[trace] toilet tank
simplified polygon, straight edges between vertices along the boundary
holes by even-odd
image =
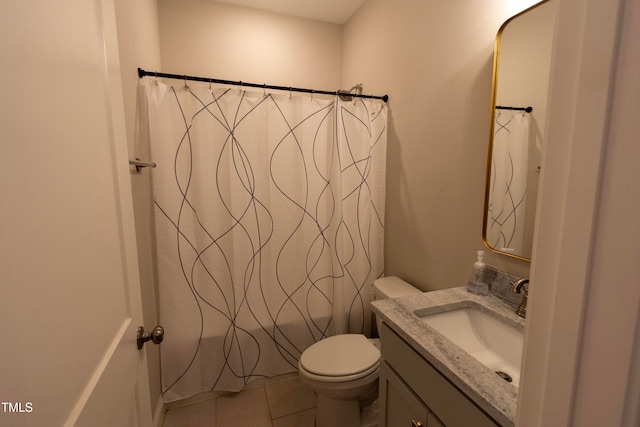
[[[422,293],[420,290],[399,278],[394,276],[385,277],[375,280],[373,284],[373,300],[379,300],[391,298],[395,298],[408,295]]]
[[[391,298],[395,298],[409,295],[422,293],[423,292],[399,278],[394,276],[380,278],[374,281],[373,286],[372,300],[381,300]],[[382,322],[376,315],[376,326],[378,331],[380,331]]]

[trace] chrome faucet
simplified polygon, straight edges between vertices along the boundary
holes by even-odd
[[[529,279],[523,278],[516,281],[510,282],[511,286],[510,291],[516,293],[522,293],[523,297],[520,305],[516,311],[516,315],[517,314],[522,317],[526,317],[526,309],[528,297],[528,289]]]

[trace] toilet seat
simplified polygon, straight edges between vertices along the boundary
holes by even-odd
[[[365,377],[378,370],[380,361],[380,352],[363,334],[341,334],[324,339],[311,346],[300,356],[299,367],[304,370],[306,375],[318,381],[333,382],[351,381]]]

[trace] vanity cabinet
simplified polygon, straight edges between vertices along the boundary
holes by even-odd
[[[380,368],[380,396],[384,396],[383,400],[384,404],[380,408],[380,412],[381,422],[379,422],[379,427],[387,426],[412,427],[442,427],[444,426],[417,395],[410,390],[406,385],[389,366],[386,362],[382,361]]]
[[[379,427],[445,427],[470,426],[479,427],[499,425],[477,406],[389,327],[383,323],[380,333],[382,344],[382,360],[380,370],[380,392]]]

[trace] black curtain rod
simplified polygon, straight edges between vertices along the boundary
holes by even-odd
[[[258,88],[287,91],[310,93],[315,94],[334,95],[338,95],[362,98],[375,99],[380,99],[386,103],[388,100],[388,95],[379,96],[356,94],[345,91],[326,91],[292,87],[278,86],[262,84],[250,83],[239,81],[234,81],[184,75],[145,71],[144,69],[138,68],[138,74],[139,78],[147,76],[196,81],[220,84],[251,87]]]
[[[519,107],[501,106],[497,106],[494,108],[499,109],[512,110],[523,111],[524,111],[528,113],[532,112],[533,108],[531,106],[525,107]]]

